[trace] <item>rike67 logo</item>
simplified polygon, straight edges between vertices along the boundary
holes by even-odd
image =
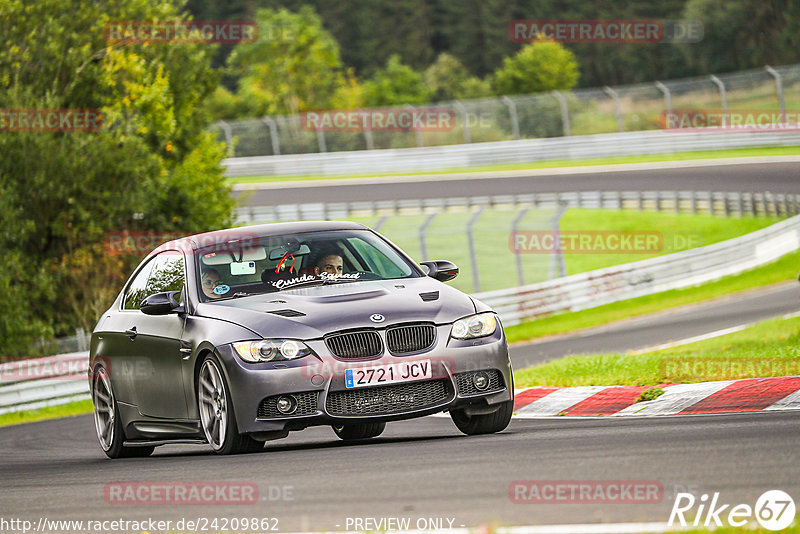
[[[668,526],[673,527],[676,523],[682,527],[686,527],[690,517],[695,516],[691,525],[709,527],[712,523],[717,527],[721,527],[725,524],[735,527],[743,527],[754,519],[762,528],[772,531],[776,531],[784,529],[791,525],[794,519],[796,510],[792,497],[782,490],[770,490],[765,492],[757,499],[754,507],[744,503],[733,506],[722,502],[719,498],[719,492],[714,492],[709,501],[709,494],[702,494],[698,500],[692,493],[677,493],[669,519]]]

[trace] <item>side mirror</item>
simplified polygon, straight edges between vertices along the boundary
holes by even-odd
[[[424,261],[419,264],[428,269],[426,275],[442,282],[446,282],[457,277],[459,270],[455,264],[449,261],[443,260],[437,260],[433,261]]]
[[[145,298],[141,303],[140,310],[147,315],[165,315],[179,310],[180,306],[176,299],[181,291],[170,291],[168,292],[156,293]]]

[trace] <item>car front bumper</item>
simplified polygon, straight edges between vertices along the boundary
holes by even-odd
[[[448,410],[465,409],[479,412],[490,412],[496,406],[513,398],[513,376],[506,341],[501,326],[493,335],[473,340],[449,340],[450,325],[437,326],[436,342],[430,349],[411,355],[395,356],[385,352],[378,359],[343,361],[332,356],[322,340],[306,342],[317,354],[294,361],[249,364],[241,360],[229,345],[216,349],[226,371],[239,433],[278,433],[312,426],[410,419]],[[346,369],[383,365],[411,360],[431,362],[432,377],[428,379],[357,388],[345,388],[344,377]],[[283,415],[276,410],[276,401],[279,396],[291,396],[298,406],[294,413]],[[473,379],[474,373],[484,373],[490,384],[481,391],[477,388]]]

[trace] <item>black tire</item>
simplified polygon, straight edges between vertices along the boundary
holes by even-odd
[[[217,454],[225,455],[255,452],[264,449],[264,443],[253,439],[248,435],[239,433],[233,404],[232,404],[228,386],[220,365],[214,356],[208,355],[201,364],[197,382],[197,393],[198,409],[201,416],[201,426],[208,442]],[[226,418],[224,432],[221,433],[221,439],[213,439],[202,418],[208,415],[208,411],[204,413],[203,402],[201,398],[204,394],[201,379],[208,366],[210,372],[216,372],[218,381],[215,385],[217,394],[221,400],[221,405],[224,409]]]
[[[346,441],[371,438],[379,436],[384,430],[386,426],[386,422],[380,422],[378,423],[359,423],[339,425],[340,426],[334,425],[332,427],[337,436],[341,439]]]
[[[463,433],[469,435],[487,434],[499,432],[505,429],[509,425],[512,415],[514,402],[513,399],[501,404],[499,409],[492,413],[483,415],[467,415],[464,410],[451,410],[450,413],[452,419],[457,428]]]
[[[123,446],[126,438],[118,407],[107,371],[101,366],[97,366],[94,371],[92,383],[92,396],[96,428],[101,447],[106,455],[112,459],[129,457],[147,457],[155,450],[154,446],[135,447]],[[106,423],[105,428],[111,435],[101,435],[102,422]],[[109,410],[113,410],[113,421],[108,421]]]

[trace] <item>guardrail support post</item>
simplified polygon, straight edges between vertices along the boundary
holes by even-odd
[[[359,111],[359,113],[364,119],[363,125],[365,125],[364,130],[365,141],[367,150],[373,150],[374,148],[373,138],[369,122],[369,117],[364,117],[365,113],[363,111]]]
[[[662,92],[664,96],[665,106],[665,121],[666,119],[666,114],[670,113],[672,112],[672,108],[671,93],[669,89],[665,84],[660,81],[656,81],[655,86]]]
[[[386,221],[389,217],[389,215],[383,215],[378,220],[373,228],[376,232],[379,232],[382,227],[385,223]]]
[[[558,101],[560,105],[563,132],[565,137],[569,137],[571,134],[569,117],[569,113],[567,103],[565,96],[559,91],[553,91],[552,94]]]
[[[262,120],[266,123],[269,129],[270,133],[272,147],[273,151],[273,155],[280,155],[280,148],[279,139],[277,131],[277,126],[275,120],[271,117],[264,117]]]
[[[327,152],[326,142],[324,132],[319,126],[316,131],[319,149],[319,152],[323,153]]]
[[[417,128],[414,129],[415,133],[417,147],[423,147],[424,145],[422,131]],[[412,105],[407,103],[404,107],[413,111],[417,109]],[[412,123],[413,125],[413,120]]]
[[[784,97],[782,83],[782,78],[780,74],[773,68],[768,65],[765,68],[766,71],[775,78],[776,88],[777,94],[779,101],[779,106],[781,115],[782,123],[785,127],[787,124],[787,120]]]
[[[622,119],[621,106],[618,93],[615,90],[608,86],[604,86],[604,92],[612,98],[614,103],[615,113],[618,131],[623,133],[623,123]]]
[[[226,143],[227,151],[230,157],[235,157],[234,151],[231,126],[226,122],[220,119],[216,124],[222,129],[224,134]]]
[[[723,82],[715,75],[711,75],[710,78],[713,83],[717,85],[719,89],[724,118],[723,122],[724,122],[723,126],[727,126],[729,122],[729,115],[726,88]]]
[[[434,212],[428,216],[421,226],[420,225],[419,234],[420,245],[421,251],[422,261],[428,261],[428,254],[425,239],[425,233],[430,225],[438,214],[438,212]]]
[[[464,139],[466,144],[471,144],[471,134],[469,124],[469,120],[468,113],[465,106],[459,101],[455,99],[454,106],[462,113],[462,120],[464,132]]]
[[[555,249],[551,255],[548,272],[548,279],[558,278],[566,276],[566,270],[563,249],[561,248],[560,233],[560,220],[568,208],[567,202],[559,202],[558,208],[552,224],[552,230],[555,237],[554,241]]]
[[[519,140],[520,138],[518,118],[516,106],[515,102],[511,100],[508,96],[504,95],[501,100],[505,103],[509,110],[509,113],[512,130],[512,136],[514,140]]]
[[[517,269],[518,279],[519,285],[521,286],[525,285],[524,278],[524,273],[522,264],[520,251],[515,251],[515,261]],[[516,237],[518,226],[529,210],[531,208],[527,207],[522,209],[518,215],[513,220],[511,229],[512,235]]]
[[[715,215],[714,203],[714,199],[713,194],[710,190],[707,194],[708,194],[708,207],[709,215]]]
[[[472,269],[474,292],[480,292],[480,284],[479,269],[477,259],[477,254],[474,243],[473,228],[484,209],[482,206],[470,219],[467,224],[466,229],[468,243],[468,247]]]

